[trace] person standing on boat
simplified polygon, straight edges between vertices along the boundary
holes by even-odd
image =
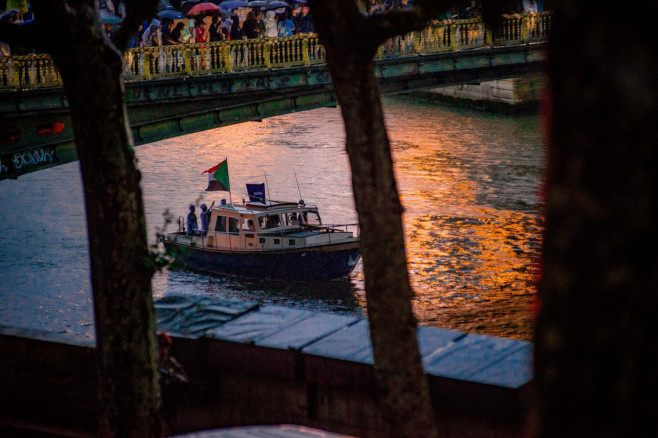
[[[195,207],[191,204],[189,208],[190,211],[187,217],[187,235],[198,235],[198,223],[197,218],[195,212]]]
[[[205,203],[200,206],[202,211],[200,214],[201,220],[201,228],[202,234],[204,234],[205,235],[208,229],[209,224],[210,220],[211,209],[214,205],[214,201],[213,201],[210,208],[207,207]]]

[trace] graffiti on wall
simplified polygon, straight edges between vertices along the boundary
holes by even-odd
[[[11,154],[0,155],[0,177],[6,177],[10,174],[16,174],[25,173],[26,170],[33,166],[38,166],[50,164],[57,162],[58,160],[55,147],[39,147],[41,148],[32,149]]]

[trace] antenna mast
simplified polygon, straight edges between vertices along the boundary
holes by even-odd
[[[303,199],[300,188],[296,174],[296,172],[294,168],[293,170],[294,174],[298,190],[300,199],[300,204],[302,200],[303,202]]]

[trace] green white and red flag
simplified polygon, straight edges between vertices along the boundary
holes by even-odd
[[[230,191],[230,185],[229,180],[227,159],[226,159],[215,166],[201,173],[208,173],[209,182],[208,187],[204,190],[209,191]]]

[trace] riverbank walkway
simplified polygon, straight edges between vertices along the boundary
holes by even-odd
[[[172,296],[157,300],[156,307],[158,330],[167,332],[173,339],[171,353],[198,384],[197,390],[181,395],[177,416],[171,419],[173,432],[181,433],[243,425],[268,424],[295,424],[358,437],[379,437],[384,429],[375,393],[373,359],[367,319],[361,317],[324,313],[209,297]],[[532,343],[524,341],[422,326],[418,329],[419,346],[442,436],[519,437],[523,436],[526,401],[532,385]],[[0,423],[73,431],[93,436],[95,428],[95,355],[93,341],[82,341],[75,337],[0,326],[0,388]]]

